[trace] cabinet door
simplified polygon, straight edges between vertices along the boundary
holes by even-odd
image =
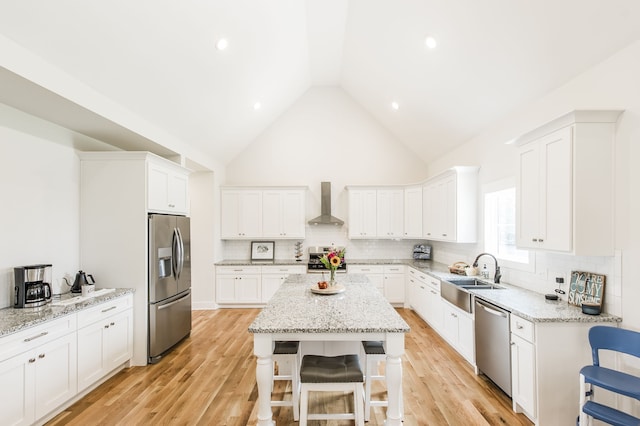
[[[189,210],[188,185],[188,174],[184,173],[171,173],[169,177],[168,195],[169,199],[169,206],[173,212],[187,214]]]
[[[262,192],[248,190],[228,191],[224,190],[221,195],[221,235],[223,239],[241,239],[258,238],[262,237]]]
[[[77,394],[77,340],[76,333],[72,333],[43,345],[37,349],[35,367],[35,396],[36,418],[41,418]]]
[[[418,239],[422,238],[423,226],[423,191],[422,187],[417,187],[413,188],[407,188],[404,192],[404,238],[413,238]]]
[[[0,424],[5,425],[29,425],[33,423],[35,419],[34,375],[33,364],[36,360],[34,353],[24,353],[8,359],[0,363],[0,399],[2,402],[2,408],[0,411]]]
[[[536,386],[535,373],[536,369],[534,348],[533,344],[512,333],[511,338],[512,343],[511,348],[512,378],[512,396],[515,410],[518,411],[516,405],[523,409],[529,415],[533,418],[536,418]]]
[[[437,230],[436,197],[436,185],[432,184],[428,184],[423,189],[423,233],[425,238],[432,240],[437,236]]]
[[[543,138],[540,142],[541,156],[545,160],[541,162],[543,181],[543,194],[540,205],[541,213],[539,221],[540,226],[539,241],[542,248],[550,250],[571,251],[572,247],[572,207],[573,203],[572,162],[572,151],[571,126],[559,130]]]
[[[378,190],[376,195],[377,203],[376,207],[377,211],[376,228],[376,233],[379,238],[400,238],[404,232],[404,190]]]
[[[263,302],[267,303],[276,292],[286,277],[286,274],[262,274],[262,292],[261,296]]]
[[[460,312],[458,314],[458,336],[457,349],[459,353],[471,363],[475,365],[475,336],[474,323],[472,317]]]
[[[217,303],[232,303],[236,301],[235,288],[235,276],[222,275],[218,275],[216,279],[216,299]]]
[[[425,302],[425,318],[431,327],[436,331],[441,332],[443,325],[443,305],[440,294],[439,292],[427,285],[423,284],[422,283]]]
[[[354,239],[361,238],[375,238],[377,233],[377,197],[376,190],[350,190],[349,195],[349,238]]]
[[[447,241],[456,241],[457,237],[456,233],[457,223],[457,197],[456,176],[449,176],[443,180],[439,186],[438,194],[442,202],[442,215],[439,221],[441,227],[440,231],[442,240]]]
[[[103,322],[98,322],[79,329],[77,335],[78,345],[77,349],[78,353],[78,391],[82,391],[100,379],[107,373],[104,344],[105,342],[103,335],[105,331]]]
[[[132,356],[133,334],[133,314],[131,310],[127,310],[116,315],[108,319],[108,325],[105,348],[106,352],[105,357],[107,361],[107,366],[109,371],[128,361]]]
[[[519,167],[516,216],[517,224],[517,234],[516,239],[518,247],[527,248],[537,248],[538,244],[540,209],[540,157],[538,144],[530,143],[523,147],[519,153]]]
[[[148,164],[148,179],[147,183],[148,199],[148,210],[153,212],[184,214],[188,213],[188,172],[181,173],[166,167],[152,162]]]
[[[240,275],[235,280],[235,286],[236,302],[241,303],[262,303],[261,292],[261,279],[260,275]]]

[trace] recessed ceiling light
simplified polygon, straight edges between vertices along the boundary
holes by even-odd
[[[215,45],[218,50],[225,50],[228,46],[228,41],[226,38],[222,38],[218,40]]]
[[[259,110],[261,107],[261,103],[259,102],[255,102],[253,106],[254,110]]]
[[[437,42],[435,38],[431,36],[427,36],[425,40],[425,44],[429,49],[433,49],[437,46]]]
[[[391,103],[391,106],[393,110],[397,110],[399,109],[399,105],[397,101],[396,103],[395,101]]]

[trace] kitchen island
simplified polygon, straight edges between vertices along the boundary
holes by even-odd
[[[402,417],[400,399],[402,383],[402,362],[401,358],[404,353],[404,334],[410,331],[409,327],[381,293],[371,287],[365,275],[342,274],[337,281],[345,287],[345,292],[331,295],[321,295],[311,292],[311,288],[317,283],[319,275],[292,275],[286,280],[249,327],[249,332],[254,334],[254,353],[257,357],[256,376],[259,396],[258,403],[258,425],[274,425],[270,403],[273,372],[271,355],[275,341],[326,342],[359,342],[365,340],[384,341],[387,357],[386,369],[388,404],[386,425],[402,425]]]

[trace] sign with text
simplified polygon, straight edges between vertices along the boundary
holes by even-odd
[[[577,306],[581,306],[583,302],[586,302],[598,304],[602,306],[604,294],[605,278],[606,276],[588,272],[576,271],[571,271],[571,279],[569,288],[568,303]]]

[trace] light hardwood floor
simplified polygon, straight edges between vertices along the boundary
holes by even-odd
[[[252,353],[252,335],[246,330],[259,309],[227,309],[214,311],[194,311],[192,335],[156,365],[126,369],[118,374],[50,421],[48,425],[256,425],[256,409],[257,389],[255,381],[255,358]],[[403,363],[404,373],[403,387],[406,425],[531,425],[527,418],[511,411],[511,400],[500,390],[483,376],[476,376],[472,367],[449,346],[411,310],[398,309],[412,329],[406,336],[406,352]],[[339,409],[350,402],[347,397],[337,394],[318,394],[311,402],[314,411]],[[274,419],[278,425],[294,424],[291,408],[274,407]],[[384,425],[385,407],[374,407],[368,426]],[[353,422],[337,421],[315,421],[309,425],[349,425]],[[273,391],[279,396],[287,391],[285,382],[279,382]],[[374,382],[374,393],[384,392],[383,382]]]

